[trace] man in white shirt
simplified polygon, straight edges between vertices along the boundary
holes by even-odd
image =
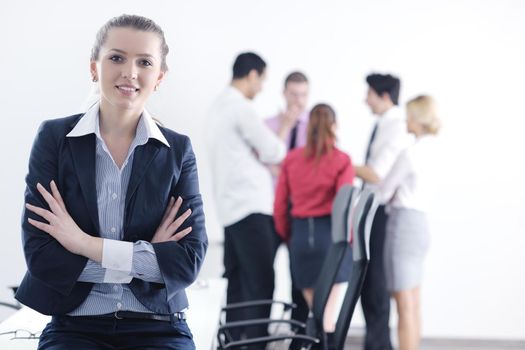
[[[356,173],[363,181],[364,187],[375,188],[382,181],[389,172],[400,153],[411,142],[407,131],[405,117],[401,110],[397,107],[400,88],[400,79],[391,75],[371,74],[366,78],[369,88],[367,94],[366,103],[378,118],[371,135],[366,154],[365,165],[356,167]],[[383,260],[383,252],[387,215],[385,211],[385,203],[380,203],[373,222],[370,240],[370,262],[361,295],[361,301],[366,322],[365,350],[392,350],[389,327],[390,296],[386,288]]]
[[[273,255],[273,207],[274,193],[271,174],[266,164],[279,164],[286,154],[286,147],[283,141],[293,125],[283,124],[276,135],[268,128],[254,110],[251,101],[261,89],[265,76],[266,63],[258,55],[249,52],[241,54],[236,58],[233,68],[233,78],[231,83],[216,100],[211,107],[207,127],[208,150],[210,157],[214,183],[214,194],[219,218],[225,230],[224,247],[224,258],[225,276],[228,280],[227,303],[231,303],[262,299],[272,299],[274,286]],[[268,318],[270,314],[270,307],[262,307],[228,311],[226,318],[228,322],[247,319]],[[267,328],[263,326],[233,330],[234,339],[240,338],[244,332],[248,338],[267,335]]]

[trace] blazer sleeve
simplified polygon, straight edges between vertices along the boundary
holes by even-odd
[[[156,254],[158,263],[167,291],[168,300],[194,282],[202,265],[208,245],[202,199],[199,190],[199,185],[196,160],[189,138],[185,137],[180,177],[172,186],[171,194],[176,198],[181,195],[183,202],[180,212],[184,213],[189,207],[192,211],[190,217],[186,220],[180,229],[192,226],[192,231],[178,242],[171,241],[152,244]]]
[[[64,295],[69,295],[86,263],[88,258],[72,253],[65,249],[60,243],[47,233],[36,228],[28,222],[28,218],[44,221],[41,217],[24,208],[22,216],[22,240],[25,258],[29,273],[44,284]],[[57,182],[60,151],[60,145],[63,141],[64,135],[59,134],[60,128],[48,120],[41,125],[34,141],[30,155],[28,171],[26,178],[25,202],[49,210],[49,206],[36,188],[37,183],[42,184],[49,192],[51,179]]]

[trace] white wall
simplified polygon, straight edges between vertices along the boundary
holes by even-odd
[[[280,92],[283,78],[291,69],[303,69],[312,81],[311,102],[327,101],[335,107],[340,119],[340,142],[357,163],[361,162],[373,119],[363,102],[365,90],[364,76],[371,71],[391,71],[402,78],[402,101],[422,92],[432,93],[439,102],[445,127],[442,134],[442,171],[436,184],[439,192],[432,219],[432,246],[427,263],[423,291],[424,313],[424,335],[454,337],[525,338],[525,264],[521,256],[525,245],[524,231],[518,224],[525,207],[524,174],[525,157],[517,153],[525,149],[523,100],[525,76],[525,1],[408,1],[259,1],[250,0],[196,1],[101,1],[79,2],[49,0],[45,1],[12,1],[3,5],[0,13],[1,51],[0,57],[1,143],[0,219],[3,229],[0,250],[0,300],[10,296],[3,286],[19,283],[25,268],[20,242],[19,224],[28,154],[37,127],[43,119],[69,115],[77,111],[87,96],[91,85],[88,67],[89,52],[97,29],[110,17],[124,13],[134,13],[151,17],[164,27],[171,50],[168,60],[170,74],[149,108],[170,127],[191,136],[198,157],[210,239],[216,241],[222,239],[210,194],[210,174],[205,159],[202,129],[207,106],[229,80],[232,61],[241,50],[255,50],[269,62],[269,79],[256,104],[262,115],[274,114],[282,104]]]

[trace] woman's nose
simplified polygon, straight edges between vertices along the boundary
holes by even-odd
[[[121,73],[121,76],[126,79],[133,80],[137,78],[137,70],[134,64],[128,64],[124,66]]]

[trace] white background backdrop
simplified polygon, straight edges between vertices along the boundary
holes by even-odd
[[[255,102],[262,116],[274,115],[283,104],[281,96],[282,80],[293,69],[305,70],[311,81],[311,104],[325,100],[335,107],[340,120],[339,137],[341,147],[350,153],[355,163],[362,162],[373,119],[363,101],[366,89],[364,77],[372,71],[396,73],[402,80],[401,102],[419,93],[431,93],[438,100],[443,121],[441,171],[437,176],[436,186],[439,191],[432,218],[432,246],[427,261],[423,288],[424,336],[525,339],[525,294],[524,231],[518,220],[524,216],[525,139],[523,135],[525,66],[525,1],[455,1],[451,0],[413,1],[266,1],[245,0],[199,1],[100,1],[78,2],[49,0],[44,1],[12,1],[3,4],[0,14],[1,51],[0,56],[0,165],[0,215],[2,242],[0,246],[0,300],[7,300],[11,297],[5,286],[19,283],[25,269],[21,248],[19,225],[28,155],[37,127],[45,119],[69,115],[79,111],[91,88],[88,66],[89,53],[97,30],[110,17],[125,13],[140,14],[154,19],[164,28],[171,51],[168,60],[170,74],[148,108],[167,125],[191,137],[197,154],[210,239],[216,242],[222,239],[210,194],[212,176],[207,165],[202,132],[207,106],[228,82],[234,57],[241,51],[254,50],[267,59],[269,77],[264,91]]]

